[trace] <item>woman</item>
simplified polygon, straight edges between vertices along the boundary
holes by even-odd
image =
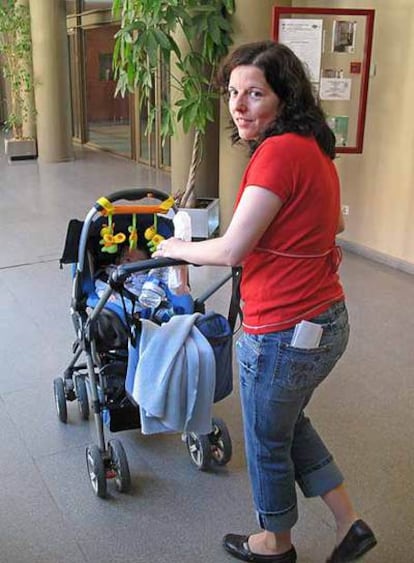
[[[252,155],[241,182],[233,218],[225,234],[218,238],[194,243],[171,239],[164,241],[154,255],[182,259],[195,264],[242,265],[243,334],[237,345],[246,454],[255,507],[262,532],[247,536],[231,534],[224,537],[224,548],[234,556],[245,561],[289,563],[296,561],[296,552],[291,542],[291,531],[298,518],[295,481],[307,497],[321,496],[332,512],[337,524],[336,546],[329,558],[330,562],[353,561],[377,544],[373,532],[356,514],[343,483],[343,477],[333,458],[304,412],[316,387],[326,378],[347,347],[349,328],[343,290],[337,272],[341,254],[335,244],[335,235],[343,229],[338,177],[332,160],[335,156],[335,139],[313,94],[311,85],[299,60],[290,49],[283,45],[266,41],[241,46],[230,55],[219,73],[219,82],[228,92],[229,108],[234,125],[232,139],[245,141],[250,147]]]

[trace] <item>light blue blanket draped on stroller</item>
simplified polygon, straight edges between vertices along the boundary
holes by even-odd
[[[130,360],[126,381],[126,390],[140,407],[142,434],[150,434],[164,432],[193,432],[205,434],[211,433],[212,411],[216,378],[216,367],[213,349],[208,341],[194,324],[200,313],[172,317],[170,321],[160,326],[149,320],[143,320],[139,344],[138,362],[133,374],[134,362]]]

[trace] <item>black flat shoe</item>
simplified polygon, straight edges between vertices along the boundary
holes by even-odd
[[[249,548],[248,543],[248,536],[232,534],[228,534],[223,539],[223,546],[230,554],[239,559],[244,561],[260,563],[296,563],[297,555],[294,547],[284,553],[276,555],[263,555],[252,553]]]
[[[354,561],[366,553],[376,545],[377,541],[373,532],[371,529],[363,520],[359,519],[353,523],[353,524],[343,540],[333,551],[326,563],[344,563]]]

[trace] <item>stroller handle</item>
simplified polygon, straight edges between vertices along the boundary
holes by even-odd
[[[170,195],[162,191],[157,189],[147,188],[126,188],[116,192],[104,197],[112,203],[119,200],[123,199],[131,201],[147,198],[145,197],[152,197],[161,201],[168,199]]]
[[[90,227],[97,214],[106,215],[113,211],[120,214],[129,213],[165,213],[167,209],[172,209],[175,213],[177,209],[172,197],[161,190],[148,188],[125,188],[109,195],[99,198],[88,213],[82,228],[79,243],[77,271],[83,271],[84,267],[85,255],[87,243],[87,239]],[[111,209],[113,203],[119,200],[136,201],[145,198],[151,198],[158,199],[161,203],[157,206],[136,206],[132,205],[124,206],[115,206]],[[164,203],[169,204],[163,207]]]
[[[154,258],[146,260],[142,260],[137,262],[126,263],[118,266],[111,276],[109,283],[116,286],[120,283],[122,283],[133,273],[150,270],[155,268],[159,268],[173,266],[184,265],[189,263],[182,260],[177,260],[169,258],[165,258]]]

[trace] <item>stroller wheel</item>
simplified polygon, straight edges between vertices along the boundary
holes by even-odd
[[[64,383],[62,378],[59,377],[54,379],[53,383],[55,404],[58,417],[62,423],[67,423],[67,409],[65,392]]]
[[[208,469],[210,465],[211,459],[210,441],[207,435],[192,433],[186,434],[186,446],[192,462],[194,463],[199,470],[204,471]]]
[[[232,442],[226,423],[220,418],[214,418],[213,416],[212,423],[213,429],[209,436],[211,452],[211,457],[216,464],[222,466],[227,464],[230,460],[232,456]]]
[[[87,390],[85,380],[81,377],[78,376],[75,383],[76,387],[76,394],[80,413],[83,419],[86,420],[89,418],[89,404]]]
[[[114,477],[117,490],[120,492],[128,492],[131,485],[131,478],[126,454],[122,443],[118,440],[110,440],[108,443],[110,454],[111,464],[111,468],[115,473]]]
[[[95,494],[101,498],[106,498],[106,489],[107,491],[105,468],[101,452],[96,444],[86,447],[86,458],[88,471],[91,484]]]

